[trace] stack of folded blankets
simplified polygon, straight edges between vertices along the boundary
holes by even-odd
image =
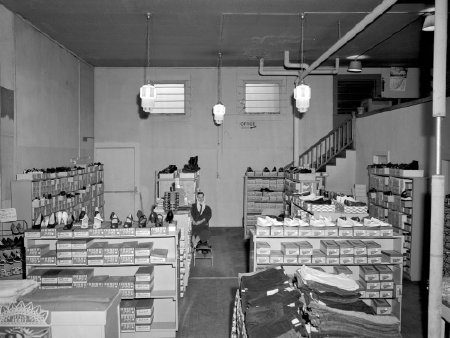
[[[300,291],[292,286],[289,281],[289,277],[285,273],[282,267],[271,268],[249,275],[242,276],[240,287],[242,310],[245,316],[245,326],[248,337],[267,338],[284,337],[282,338],[299,337],[308,337],[301,311],[303,304],[300,299],[301,295]]]
[[[375,315],[375,311],[360,299],[359,286],[356,281],[343,274],[336,275],[328,273],[312,268],[303,266],[294,273],[297,280],[297,285],[304,297],[306,305],[305,311],[308,316],[311,323],[316,330],[311,332],[311,337],[369,337],[386,338],[401,337],[399,330],[400,321],[395,316],[389,315]]]

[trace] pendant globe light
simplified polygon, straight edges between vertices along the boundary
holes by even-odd
[[[150,57],[150,13],[147,13],[147,24],[146,47],[146,59],[145,76],[144,74],[146,84],[141,87],[140,90],[141,105],[143,110],[148,113],[151,113],[153,108],[154,108],[156,99],[156,95],[157,95],[155,86],[151,84],[149,79]]]
[[[221,74],[222,58],[222,54],[220,51],[218,54],[218,74],[217,78],[218,80],[217,89],[218,103],[213,107],[213,111],[214,121],[216,125],[220,125],[223,123],[225,112],[226,114],[226,108],[221,102],[221,93],[222,89],[221,86]]]
[[[308,85],[304,84],[303,78],[298,85],[298,78],[296,84],[294,91],[294,98],[296,102],[296,107],[299,112],[303,113],[307,111],[310,105],[311,89]],[[304,38],[303,34],[304,14],[303,12],[301,15],[301,64],[304,64],[304,55],[303,44]]]

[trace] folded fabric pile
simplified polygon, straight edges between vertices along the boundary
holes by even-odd
[[[245,315],[245,324],[248,337],[268,338],[283,337],[283,338],[308,336],[301,313],[301,309],[303,304],[300,299],[301,295],[300,291],[289,284],[289,278],[285,273],[282,267],[277,267],[264,270],[251,275],[242,276],[240,287],[242,310]]]
[[[294,273],[297,280],[297,284],[304,297],[306,304],[305,311],[312,325],[317,328],[317,333],[310,336],[329,337],[379,337],[383,338],[394,337],[400,337],[399,330],[400,321],[394,316],[383,316],[375,315],[375,311],[368,305],[360,299],[359,286],[356,281],[342,274],[338,275],[328,273],[304,266],[303,266]]]
[[[3,305],[17,302],[18,298],[27,294],[38,288],[39,284],[33,280],[26,279],[24,280],[0,280],[0,305]]]

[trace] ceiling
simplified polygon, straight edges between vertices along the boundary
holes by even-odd
[[[310,64],[314,61],[379,4],[382,0],[0,0],[0,4],[27,20],[40,30],[92,65],[103,67],[136,67],[145,66],[147,62],[146,51],[147,13],[151,13],[150,20],[150,67],[216,67],[218,63],[218,51],[223,52],[222,66],[258,66],[258,59],[264,57],[266,66],[283,66],[283,51],[289,50],[291,62],[300,62],[301,28],[301,13],[305,14],[303,25],[304,62]],[[349,56],[365,53],[368,57],[363,66],[379,67],[396,66],[417,67],[431,62],[433,34],[421,31],[423,19],[419,12],[434,5],[434,0],[400,0],[383,15],[321,65],[334,65],[334,58],[339,57],[342,61]]]

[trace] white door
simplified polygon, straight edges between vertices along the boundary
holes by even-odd
[[[95,161],[100,162],[104,164],[104,180],[105,220],[109,220],[111,212],[115,212],[123,223],[127,215],[131,213],[134,217],[136,213],[135,204],[137,189],[136,158],[137,151],[135,146],[95,146]]]

